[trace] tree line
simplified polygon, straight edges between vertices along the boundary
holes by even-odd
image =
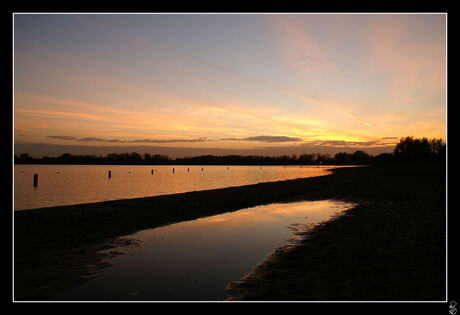
[[[446,144],[440,139],[430,139],[426,138],[416,139],[413,137],[400,138],[400,142],[395,147],[392,153],[383,153],[376,156],[370,155],[362,150],[358,150],[352,153],[340,152],[334,155],[317,153],[296,155],[285,155],[273,157],[269,156],[247,155],[248,156],[236,155],[227,155],[221,156],[207,155],[192,157],[177,158],[173,159],[166,155],[144,153],[143,155],[135,152],[127,153],[112,153],[105,156],[89,155],[73,155],[65,153],[57,157],[51,157],[45,156],[41,158],[35,158],[26,153],[14,157],[14,164],[83,164],[152,165],[321,165],[357,165],[380,164],[434,161],[445,161],[446,155]]]

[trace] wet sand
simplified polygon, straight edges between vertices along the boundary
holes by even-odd
[[[372,168],[357,170],[341,170],[338,176],[331,176],[343,185],[336,198],[358,201],[358,205],[344,215],[304,232],[302,244],[292,249],[280,248],[242,280],[229,284],[227,290],[233,295],[230,300],[325,301],[446,301],[446,192],[445,171],[438,167],[413,166],[408,168]]]
[[[97,275],[101,269],[109,267],[104,255],[116,255],[120,252],[99,253],[100,251],[117,245],[136,246],[135,240],[116,238],[141,230],[272,202],[333,199],[358,203],[346,214],[305,234],[305,241],[290,251],[278,250],[244,279],[230,284],[228,288],[234,300],[425,300],[445,300],[445,168],[414,166],[409,167],[366,167],[337,169],[327,176],[179,194],[20,211],[14,212],[14,300],[51,300],[56,292],[70,288]]]

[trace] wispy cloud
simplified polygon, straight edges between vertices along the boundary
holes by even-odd
[[[238,138],[232,138],[220,139],[222,140],[243,141],[250,141],[269,142],[296,142],[303,141],[303,139],[297,137],[279,136],[252,136],[254,137]]]
[[[65,140],[76,141],[80,139],[72,136],[48,136],[48,138],[56,139],[61,140]]]
[[[14,129],[15,134],[19,134],[26,135],[35,134],[37,133],[26,128],[22,127],[15,126]]]
[[[341,113],[342,114],[362,124],[367,127],[371,127],[371,123],[360,115],[348,109],[350,106],[341,102],[331,100],[321,97],[315,96],[300,90],[290,90],[291,94],[295,96],[299,99],[306,102],[311,103],[315,103],[321,105],[321,106],[329,109],[333,112]],[[325,121],[329,121],[327,120],[331,117],[323,114],[322,119]]]
[[[340,112],[353,119],[368,127],[371,127],[371,124],[367,121],[362,118],[362,117],[357,114],[353,112],[336,106],[336,107]]]
[[[53,118],[60,118],[64,117],[69,118],[78,118],[88,120],[102,121],[107,120],[107,117],[101,114],[94,114],[64,111],[54,110],[30,109],[22,109],[16,108],[14,112],[20,113],[26,115],[31,115],[40,117]]]
[[[119,143],[179,143],[196,142],[200,142],[211,141],[206,138],[190,139],[138,139],[130,140],[112,139],[108,139],[93,137],[77,137],[69,136],[51,135],[46,137],[61,140],[71,141],[90,142],[96,142]]]
[[[382,141],[378,139],[374,140],[366,141],[355,141],[333,140],[313,140],[304,142],[303,145],[308,146],[318,146],[341,147],[355,147],[359,148],[359,147],[363,148],[367,147],[384,146],[393,146],[394,144],[392,143],[390,144],[384,141]]]
[[[372,23],[367,30],[367,42],[372,53],[372,64],[367,70],[384,76],[388,79],[389,87],[389,93],[400,102],[404,100],[409,104],[419,106],[420,94],[431,93],[435,91],[444,91],[446,84],[446,50],[445,35],[439,31],[445,31],[439,27],[440,23],[445,23],[443,15],[433,16],[428,16],[422,21],[420,16],[414,15],[409,17],[401,15],[384,15],[374,19]],[[422,27],[427,30],[422,38],[418,33]],[[436,27],[430,28],[436,19]],[[433,32],[439,32],[434,37]]]
[[[294,70],[303,75],[309,75],[323,71],[336,71],[338,70],[337,66],[326,59],[324,49],[318,41],[310,34],[308,29],[297,20],[292,18],[292,16],[277,15],[272,17],[272,21],[279,33],[279,37],[281,42],[281,47],[283,47],[286,54],[286,59],[290,64]]]

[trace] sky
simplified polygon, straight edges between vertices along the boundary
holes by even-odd
[[[14,154],[28,153],[36,157],[59,155],[65,152],[76,154],[107,154],[113,152],[165,153],[173,157],[209,154],[259,154],[268,155],[351,152],[362,150],[374,155],[392,151],[401,138],[408,136],[446,139],[446,18],[445,14],[63,14],[15,14],[13,18],[14,56],[13,86]]]

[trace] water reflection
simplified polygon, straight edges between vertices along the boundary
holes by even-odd
[[[250,272],[255,265],[259,263],[277,247],[285,245],[290,239],[299,239],[295,232],[304,225],[315,224],[329,219],[334,215],[352,207],[351,204],[328,200],[311,202],[279,203],[244,209],[238,211],[171,225],[139,232],[128,237],[140,241],[142,246],[131,246],[114,249],[126,253],[110,259],[113,264],[110,268],[104,270],[101,275],[59,296],[58,300],[111,300],[200,301],[225,300],[228,296],[224,289],[230,281],[238,280]]]
[[[262,168],[255,166],[231,166],[227,170],[227,166],[174,166],[157,165],[153,166],[137,165],[14,165],[14,210],[20,210],[52,206],[67,205],[130,198],[153,196],[252,184],[263,182],[276,181],[326,175],[331,166],[324,167],[308,166],[301,167],[297,166],[266,166]],[[38,187],[33,186],[33,174],[39,174]]]

